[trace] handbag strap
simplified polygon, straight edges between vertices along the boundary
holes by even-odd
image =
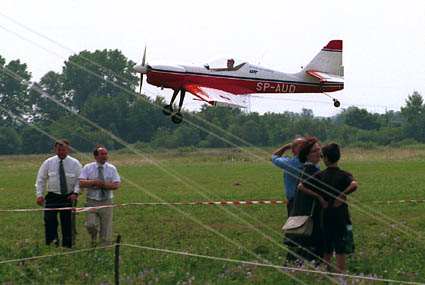
[[[295,195],[294,200],[294,205],[291,211],[290,216],[293,216],[293,213],[295,209],[296,203],[296,199],[297,195]],[[312,208],[310,214],[310,216],[312,216],[314,211],[316,200],[316,199],[315,197],[313,203]],[[304,166],[302,170],[302,171],[299,177],[302,179],[304,174]],[[297,193],[299,191],[297,187],[296,192]]]
[[[297,186],[298,186],[299,183],[297,183],[296,190],[294,198],[294,201],[293,206],[291,211],[290,216],[293,216],[293,213],[295,209],[297,197],[298,190],[299,191]],[[299,176],[299,178],[297,182],[299,182],[301,177],[301,179],[302,179],[304,172],[304,166],[301,173]]]
[[[316,201],[316,198],[314,198],[314,199],[311,211],[310,216],[314,215],[313,214]]]

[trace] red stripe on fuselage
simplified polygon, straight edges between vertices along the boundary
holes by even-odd
[[[170,88],[175,90],[182,89],[185,84],[192,84],[222,90],[234,94],[272,93],[317,93],[337,91],[343,89],[343,84],[338,84],[322,85],[319,83],[297,82],[271,81],[256,79],[250,79],[231,77],[216,76],[209,74],[202,75],[202,74],[179,73],[163,71],[150,70],[147,74],[147,82],[158,87]]]

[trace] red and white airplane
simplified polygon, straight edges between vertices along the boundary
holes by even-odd
[[[143,75],[147,75],[147,82],[161,88],[170,88],[174,90],[173,96],[169,105],[164,106],[163,111],[165,115],[172,115],[172,121],[179,124],[182,120],[181,110],[186,91],[191,93],[201,100],[215,106],[235,107],[244,108],[248,107],[248,100],[247,95],[257,93],[323,93],[332,98],[335,107],[339,107],[341,102],[325,93],[344,89],[344,69],[342,63],[342,40],[331,40],[299,73],[285,73],[272,70],[234,59],[225,59],[213,61],[202,66],[176,65],[151,65],[146,63],[146,47],[143,57],[142,64],[134,67],[135,71],[141,73],[140,92],[142,87]],[[178,111],[174,112],[172,106],[179,92],[181,93]]]

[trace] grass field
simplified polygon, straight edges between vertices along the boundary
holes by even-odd
[[[407,200],[425,199],[425,148],[378,148],[368,151],[357,149],[344,149],[341,167],[353,173],[359,184],[359,189],[350,198],[356,248],[356,252],[347,257],[347,274],[410,282],[425,283],[425,203],[368,203],[374,201]],[[180,206],[138,206],[118,207],[114,209],[114,236],[121,234],[122,243],[228,259],[277,265],[283,266],[286,251],[282,243],[281,227],[286,218],[286,205],[254,205],[224,206],[202,205]],[[237,150],[228,149],[190,152],[164,151],[147,155],[141,155],[110,151],[109,161],[116,165],[123,181],[114,199],[115,203],[152,202],[244,201],[249,200],[286,200],[282,183],[282,171],[271,164],[269,157],[272,150]],[[70,250],[44,246],[43,212],[0,212],[0,283],[91,284],[114,283],[114,251],[110,248],[19,262],[1,263],[8,260],[70,252]],[[256,283],[283,284],[322,282],[331,283],[334,278],[315,273],[296,272],[234,262],[161,252],[121,245],[120,258],[120,271],[121,283],[198,284]],[[25,209],[38,208],[35,202],[35,181],[38,169],[43,161],[51,154],[20,156],[0,156],[0,209]],[[77,213],[77,250],[90,248],[89,236],[84,226],[85,213]],[[71,154],[84,164],[92,161],[91,155]],[[349,283],[371,283],[358,278],[344,278]],[[77,205],[81,207],[86,197],[82,194]]]

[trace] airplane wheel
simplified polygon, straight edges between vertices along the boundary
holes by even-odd
[[[173,112],[173,110],[172,105],[165,105],[162,110],[164,115],[166,115],[167,116],[172,114]]]
[[[334,106],[336,107],[340,107],[340,102],[338,100],[334,100]]]
[[[171,118],[173,123],[178,124],[180,124],[182,122],[183,118],[181,113],[179,112],[175,112],[177,113],[173,113]]]

